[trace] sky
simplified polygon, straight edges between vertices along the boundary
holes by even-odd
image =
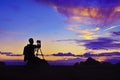
[[[0,0],[0,51],[3,52],[11,52],[17,54],[22,54],[24,46],[28,44],[28,40],[29,38],[33,38],[35,43],[37,39],[42,41],[42,50],[44,54],[51,54],[61,52],[65,53],[70,52],[74,54],[83,54],[87,52],[91,52],[92,53],[97,54],[105,52],[120,52],[120,4],[120,0]]]

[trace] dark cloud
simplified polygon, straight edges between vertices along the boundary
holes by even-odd
[[[21,54],[9,54],[11,55],[6,55],[9,56],[24,56]]]
[[[23,56],[23,54],[14,54],[11,52],[0,52],[0,55],[12,56]]]
[[[88,49],[98,50],[101,49],[119,49],[120,47],[120,45],[119,40],[114,39],[106,37],[101,38],[103,37],[101,37],[99,38],[90,40],[86,40],[72,39],[66,39],[60,40],[56,40],[57,42],[68,41],[72,41],[79,45],[80,46],[85,46],[87,50]],[[118,35],[120,35],[120,32],[113,32],[113,34]],[[81,45],[81,43],[82,43],[82,44]]]
[[[96,57],[107,56],[105,57],[110,56],[120,56],[120,52],[107,52],[96,54],[90,53],[92,52],[89,52],[85,53],[81,56],[86,57]]]
[[[113,37],[114,35],[119,36],[120,36],[120,31],[116,32],[112,32]]]
[[[13,53],[9,52],[0,52],[1,55],[11,55]]]
[[[94,40],[88,40],[86,41],[86,40],[85,41],[82,41],[82,42],[85,42],[84,46],[86,47],[87,49],[99,50],[99,49],[119,49],[120,48],[120,43],[116,43],[117,41],[119,42],[118,40],[115,40],[110,38],[98,38],[98,39],[94,39]],[[81,42],[81,41],[80,42]]]
[[[51,54],[54,56],[76,56],[74,54],[70,53],[71,52],[65,53],[60,52],[56,54]]]
[[[103,62],[109,62],[113,64],[119,63],[120,61],[120,57],[116,58],[118,57],[114,57],[114,58],[107,59]]]

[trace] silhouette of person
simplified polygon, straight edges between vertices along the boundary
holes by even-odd
[[[33,63],[33,62],[35,58],[35,52],[36,48],[40,48],[41,46],[41,44],[33,45],[34,41],[33,38],[30,38],[29,40],[29,44],[27,44],[24,48],[23,54],[24,56],[24,61],[29,63]]]

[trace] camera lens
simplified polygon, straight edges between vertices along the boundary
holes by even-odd
[[[39,40],[37,40],[37,43],[41,43],[41,41]]]

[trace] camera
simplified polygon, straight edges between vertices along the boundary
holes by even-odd
[[[37,40],[36,43],[37,41],[37,45],[41,45],[41,40]]]

